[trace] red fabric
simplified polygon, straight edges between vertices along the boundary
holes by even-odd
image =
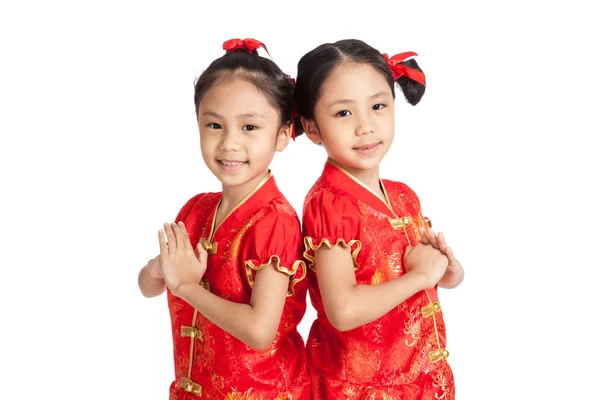
[[[223,43],[223,49],[227,52],[232,51],[238,49],[244,49],[250,53],[251,53],[262,46],[270,57],[270,54],[267,49],[265,45],[261,42],[257,40],[250,38],[245,39],[232,39],[228,40]]]
[[[446,347],[445,327],[441,311],[425,319],[421,311],[424,306],[438,300],[436,288],[428,290],[430,301],[425,291],[417,293],[379,319],[351,331],[340,332],[331,325],[326,317],[315,272],[309,269],[309,290],[312,303],[319,316],[313,324],[307,343],[307,347],[314,399],[441,399],[454,400],[454,382],[451,370],[446,360],[430,363],[428,356],[431,351]],[[383,201],[332,164],[327,163],[322,174],[306,197],[303,216],[303,231],[306,247],[305,255],[309,262],[314,259],[314,248],[322,244],[323,238],[333,244],[341,239],[347,245],[354,241],[359,241],[350,246],[353,253],[358,250],[355,273],[358,284],[378,284],[397,278],[404,273],[402,258],[409,239],[412,246],[419,241],[418,226],[425,226],[417,196],[407,185],[397,182],[382,180],[396,217],[410,216],[413,222],[405,229],[394,230],[388,219],[395,217]]]
[[[400,63],[411,56],[417,56],[417,54],[413,52],[406,52],[404,53],[400,53],[395,55],[390,58],[385,52],[383,56],[391,70],[395,81],[402,76],[406,76],[412,80],[417,82],[425,86],[425,78],[424,74],[420,71],[411,68]]]
[[[248,200],[223,221],[216,231],[212,242],[217,244],[217,253],[208,257],[208,268],[204,278],[209,283],[211,292],[228,300],[241,303],[249,303],[252,291],[246,273],[245,261],[250,260],[257,265],[268,263],[272,254],[279,257],[282,270],[292,273],[292,267],[296,264],[297,269],[290,279],[290,289],[294,280],[294,293],[287,298],[279,328],[274,343],[264,350],[258,351],[248,347],[198,313],[196,325],[202,333],[202,340],[181,336],[181,326],[192,326],[194,308],[168,291],[168,301],[173,331],[175,377],[170,390],[170,400],[194,399],[198,397],[179,388],[179,378],[188,376],[191,340],[195,340],[191,380],[202,386],[203,394],[202,399],[241,399],[245,395],[247,399],[310,399],[310,385],[303,339],[297,331],[297,326],[305,313],[307,280],[296,281],[305,275],[305,264],[294,262],[302,258],[302,245],[299,221],[294,210],[277,188],[274,178],[270,177]],[[184,222],[192,244],[198,243],[201,238],[209,239],[213,217],[221,197],[221,193],[206,193],[195,196],[181,210],[176,220]]]

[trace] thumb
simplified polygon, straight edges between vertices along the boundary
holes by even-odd
[[[160,268],[160,264],[158,260],[157,261],[153,263],[150,267],[150,273],[153,277],[158,278],[162,278],[162,274]]]
[[[403,257],[407,257],[414,248],[413,246],[409,245],[408,244],[405,248]]]
[[[208,254],[204,247],[201,243],[198,243],[197,248],[198,253],[198,257],[200,264],[204,266],[207,262],[207,258]]]

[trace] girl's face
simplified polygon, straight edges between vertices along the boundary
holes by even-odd
[[[221,181],[224,187],[238,187],[243,191],[249,191],[263,179],[273,158],[275,151],[281,151],[287,146],[290,136],[290,128],[286,126],[281,127],[278,110],[273,107],[255,85],[241,78],[233,78],[222,83],[216,84],[207,90],[199,104],[198,117],[201,150],[204,161],[213,174]]]
[[[335,67],[321,88],[321,96],[315,105],[314,120],[303,120],[304,129],[310,139],[316,143],[322,143],[330,158],[343,165],[352,172],[362,170],[371,170],[378,167],[380,162],[391,146],[394,136],[394,101],[389,85],[382,74],[368,64],[344,63]]]

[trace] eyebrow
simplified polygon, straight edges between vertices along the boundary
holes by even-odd
[[[252,112],[250,113],[246,113],[238,115],[237,114],[237,118],[251,118],[253,117],[267,119],[264,115]],[[217,113],[212,111],[206,111],[201,114],[203,116],[212,116],[212,117],[224,119],[224,117]]]
[[[336,100],[328,105],[327,107],[329,108],[335,105],[342,104],[346,104],[355,102],[354,100],[348,99],[338,99],[340,100]],[[385,91],[381,91],[369,97],[370,100],[380,97],[385,96],[389,96],[389,92]]]

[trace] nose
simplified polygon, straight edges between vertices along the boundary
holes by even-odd
[[[355,128],[355,136],[359,136],[374,134],[375,130],[373,122],[369,115],[365,114],[358,115],[356,120],[357,124]]]
[[[233,131],[229,129],[224,129],[219,146],[219,150],[226,152],[230,151],[233,152],[241,151],[240,135]]]

